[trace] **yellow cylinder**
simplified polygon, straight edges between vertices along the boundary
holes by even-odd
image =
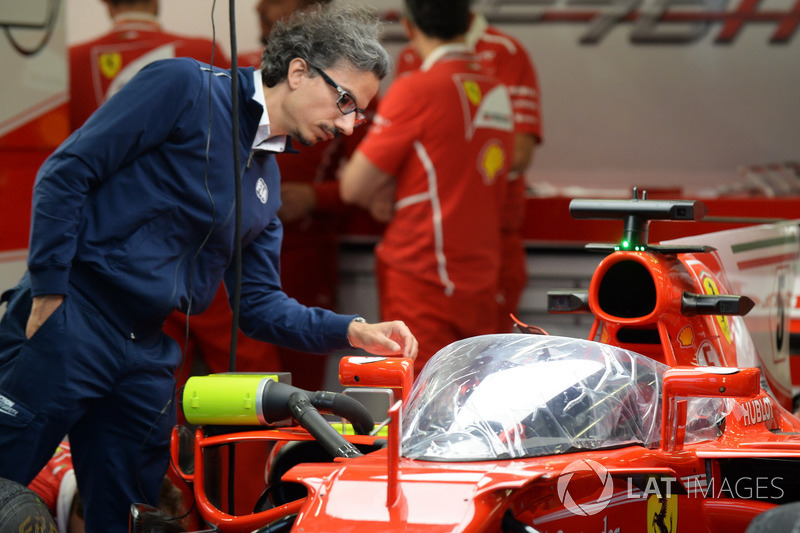
[[[267,425],[261,414],[261,397],[265,381],[286,381],[285,373],[262,374],[258,373],[221,373],[202,376],[193,376],[188,379],[183,391],[182,400],[182,408],[187,422],[194,425]]]

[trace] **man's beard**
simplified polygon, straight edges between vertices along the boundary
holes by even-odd
[[[294,130],[289,133],[290,137],[304,146],[310,146],[314,144],[314,143],[305,138],[298,130]]]
[[[318,138],[314,141],[310,141],[299,132],[299,130],[295,129],[288,134],[294,140],[305,146],[311,146],[318,142],[322,142],[326,140],[326,138]],[[334,138],[339,137],[339,131],[331,131],[332,135],[333,133]],[[326,128],[323,129],[330,131]]]

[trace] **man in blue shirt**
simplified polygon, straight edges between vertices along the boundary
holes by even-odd
[[[0,325],[0,475],[26,485],[42,469],[65,434],[69,434],[77,480],[83,498],[87,532],[125,532],[130,502],[139,501],[155,504],[167,465],[169,434],[174,421],[174,373],[182,355],[175,342],[160,331],[165,318],[175,309],[192,315],[206,309],[222,279],[230,290],[235,282],[235,202],[231,73],[183,57],[149,64],[85,122],[42,166],[35,183],[28,270],[18,286],[2,294],[9,306]],[[279,173],[273,153],[286,150],[289,137],[306,145],[352,131],[389,68],[389,56],[377,40],[378,21],[361,8],[347,7],[299,13],[271,32],[260,70],[242,69],[238,72],[238,125],[241,184],[242,293],[240,329],[251,337],[305,351],[323,353],[353,345],[376,354],[416,356],[417,342],[403,322],[366,323],[355,317],[302,306],[281,291],[278,268],[281,238]]]

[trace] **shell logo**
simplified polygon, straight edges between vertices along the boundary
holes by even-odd
[[[120,72],[122,65],[122,57],[120,53],[116,52],[112,53],[105,53],[100,55],[98,59],[98,63],[100,71],[107,79],[112,79]]]
[[[679,342],[682,347],[688,347],[693,345],[694,339],[694,334],[693,330],[691,326],[684,326],[680,331],[677,338]]]
[[[506,156],[505,151],[502,146],[498,141],[494,140],[488,143],[485,147],[480,162],[480,170],[484,177],[484,183],[489,184],[494,183],[498,175],[503,169],[506,163]]]

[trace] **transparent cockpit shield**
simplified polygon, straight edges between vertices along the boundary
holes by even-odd
[[[478,336],[457,342],[441,350],[429,361],[416,381],[403,414],[402,456],[413,458],[442,461],[464,461],[532,457],[637,444],[652,447],[660,437],[660,393],[663,374],[669,367],[640,354],[596,342],[564,337],[517,334]]]

